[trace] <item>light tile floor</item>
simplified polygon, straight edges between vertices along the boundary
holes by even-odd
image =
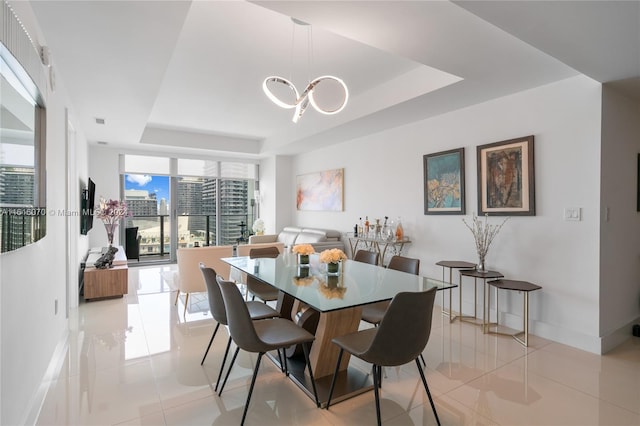
[[[211,315],[194,304],[183,317],[183,305],[174,306],[175,294],[161,277],[174,269],[174,265],[129,268],[129,294],[121,299],[82,303],[72,321],[68,350],[58,378],[52,382],[38,420],[38,425],[239,425],[256,356],[241,352],[222,397],[218,397],[213,390],[227,338],[225,330],[216,339],[203,368],[199,364],[214,327]],[[529,349],[524,348],[508,336],[482,335],[480,328],[471,324],[444,320],[436,306],[431,337],[424,354],[427,364],[426,375],[443,425],[640,425],[640,339],[632,338],[611,353],[600,356],[531,336]],[[375,425],[375,408],[373,394],[369,392],[332,406],[330,410],[321,410],[269,361],[264,359],[246,420],[247,425]],[[388,425],[433,425],[435,420],[414,363],[397,368],[386,368],[381,398],[383,422]],[[369,365],[355,362],[357,366],[369,371]]]

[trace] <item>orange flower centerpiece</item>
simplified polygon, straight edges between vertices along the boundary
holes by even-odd
[[[299,244],[292,247],[292,252],[298,254],[298,261],[301,267],[308,267],[309,263],[309,255],[315,253],[315,249],[309,244]]]
[[[320,261],[327,264],[327,274],[339,274],[339,263],[343,260],[347,259],[347,257],[343,251],[338,248],[325,250],[321,253],[319,257]]]

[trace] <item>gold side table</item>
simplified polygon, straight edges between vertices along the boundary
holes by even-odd
[[[452,293],[451,289],[458,286],[452,283],[452,275],[453,269],[473,269],[476,265],[473,263],[462,261],[451,261],[443,260],[436,262],[436,265],[442,266],[442,281],[445,282],[445,268],[449,268],[449,284],[452,286],[448,288],[449,298],[449,307],[448,312],[445,308],[445,295],[443,290],[442,295],[442,315],[448,317],[450,322],[452,322],[459,317],[460,313],[458,315],[454,315],[452,309]]]
[[[498,280],[489,281],[488,284],[496,289],[496,330],[491,330],[489,324],[487,327],[487,333],[509,335],[525,347],[528,347],[528,328],[529,306],[529,293],[533,291],[541,289],[543,287],[525,281],[521,281],[504,279],[496,279]],[[498,331],[499,323],[498,294],[499,289],[522,292],[523,294],[523,331],[511,333],[502,332]],[[518,336],[522,334],[524,338],[520,339]]]
[[[488,279],[492,279],[503,278],[503,274],[497,271],[479,271],[474,269],[472,270],[460,270],[460,287],[459,298],[460,320],[476,324],[482,326],[483,333],[485,333],[488,325],[487,318],[488,304],[486,298],[487,291],[486,290]],[[474,277],[474,316],[466,316],[462,315],[462,276]],[[477,322],[477,280],[481,278],[483,285],[483,315],[481,324]]]

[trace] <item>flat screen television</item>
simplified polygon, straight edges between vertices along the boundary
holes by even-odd
[[[88,231],[92,229],[93,223],[95,200],[95,183],[89,177],[87,188],[82,191],[81,202],[81,235],[87,235]]]

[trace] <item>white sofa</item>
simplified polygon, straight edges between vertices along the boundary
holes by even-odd
[[[279,234],[259,235],[253,235],[249,237],[249,244],[259,244],[279,242],[284,244],[285,247],[289,248],[298,244],[309,244],[313,246],[317,253],[327,249],[339,248],[344,251],[345,245],[340,231],[316,228],[305,228],[289,226],[284,228]]]

